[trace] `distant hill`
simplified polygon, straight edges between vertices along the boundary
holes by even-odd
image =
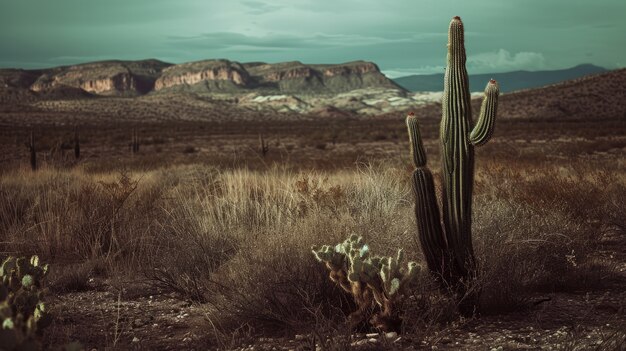
[[[340,64],[317,65],[308,65],[297,61],[271,64],[259,62],[251,63],[242,63],[222,59],[198,61],[180,64],[171,64],[156,60],[128,61],[113,60],[36,70],[8,69],[0,69],[0,95],[4,95],[0,100],[13,98],[21,101],[59,96],[71,96],[84,97],[100,95],[107,96],[137,96],[155,92],[228,93],[247,93],[251,92],[305,94],[328,94],[368,88],[388,88],[403,91],[405,90],[383,75],[376,64],[363,61],[357,61]]]
[[[579,78],[587,75],[605,72],[608,71],[604,68],[588,64],[583,64],[568,69],[544,71],[518,71],[502,73],[469,75],[470,85],[470,90],[473,92],[483,91],[487,83],[490,79],[494,79],[498,81],[502,92],[509,92],[524,89],[535,88],[564,81]],[[394,79],[394,82],[410,91],[443,91],[444,73],[440,74],[420,75],[413,75]]]
[[[547,86],[540,88],[523,90],[505,94],[500,97],[498,112],[499,118],[530,119],[558,119],[562,120],[573,119],[617,119],[626,120],[626,69],[620,69],[596,75],[592,75]],[[441,118],[441,103],[433,103],[415,110],[420,115],[429,118]],[[472,102],[474,115],[479,111],[482,98],[474,98]]]

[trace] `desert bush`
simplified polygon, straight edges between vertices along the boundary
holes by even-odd
[[[3,177],[0,181],[0,192],[10,194],[10,201],[3,201],[0,211],[7,215],[2,220],[2,241],[7,252],[36,253],[48,261],[61,262],[73,262],[99,258],[115,261],[123,258],[132,259],[151,247],[147,242],[151,239],[145,235],[150,229],[156,201],[159,197],[159,189],[151,187],[146,180],[141,190],[137,190],[138,182],[126,173],[96,176],[87,175],[78,170],[66,171],[46,169],[25,179],[20,176]]]
[[[198,151],[195,147],[191,146],[186,146],[182,151],[182,153],[186,154],[190,154],[195,153]]]
[[[356,173],[321,174],[317,172],[294,173],[277,167],[264,172],[255,172],[243,169],[206,172],[207,168],[197,167],[184,172],[177,170],[181,177],[170,182],[164,205],[169,211],[162,217],[158,236],[161,249],[156,256],[161,258],[159,270],[151,279],[159,286],[200,301],[207,301],[219,308],[219,320],[246,323],[258,326],[280,326],[303,327],[311,318],[307,311],[318,308],[336,319],[354,305],[344,293],[328,281],[324,269],[316,264],[310,253],[310,246],[319,244],[323,238],[334,242],[354,229],[372,238],[372,246],[383,248],[382,252],[391,253],[390,249],[381,245],[381,240],[403,241],[393,235],[404,233],[402,216],[397,212],[407,201],[397,198],[405,196],[400,177],[380,177],[397,173],[396,169],[380,170],[365,168]],[[197,187],[200,178],[205,183]],[[205,174],[197,178],[195,172]]]
[[[607,215],[623,212],[614,205],[626,192],[623,179],[616,173],[608,174],[591,166],[578,164],[576,166],[535,169],[487,165],[479,175],[477,202],[486,205],[478,206],[475,223],[479,266],[483,276],[479,284],[484,285],[483,304],[487,312],[500,312],[525,306],[528,298],[532,293],[550,292],[577,289],[588,289],[600,286],[601,280],[612,274],[613,267],[597,265],[592,255],[599,249],[603,223],[607,222]]]

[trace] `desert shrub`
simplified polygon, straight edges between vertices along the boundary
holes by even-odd
[[[347,296],[327,279],[327,274],[312,257],[310,247],[327,241],[337,241],[349,232],[357,230],[372,239],[372,246],[387,254],[394,253],[384,241],[405,242],[408,238],[403,224],[410,220],[401,213],[406,210],[406,189],[394,169],[379,170],[364,168],[357,173],[343,172],[332,174],[313,172],[293,173],[285,169],[274,168],[264,172],[257,172],[241,169],[208,172],[205,167],[188,167],[169,172],[163,206],[168,209],[157,222],[157,271],[150,278],[158,286],[199,301],[207,301],[219,311],[211,317],[222,324],[245,323],[260,329],[280,326],[292,329],[304,328],[314,317],[310,311],[320,311],[331,320],[342,319],[353,304]]]
[[[321,150],[326,150],[327,146],[327,144],[325,143],[316,143],[315,146],[316,149]]]
[[[36,253],[48,261],[63,262],[73,262],[98,258],[105,258],[111,262],[123,259],[134,259],[152,247],[147,243],[151,238],[145,234],[151,229],[151,223],[160,189],[149,185],[147,180],[141,190],[137,190],[139,182],[126,173],[115,174],[104,176],[88,176],[79,170],[63,171],[49,169],[29,175],[25,178],[15,177],[5,177],[0,180],[0,192],[13,194],[11,204],[4,202],[0,210],[10,214],[1,222],[4,230],[1,234],[6,251],[28,254]]]
[[[198,151],[195,147],[191,146],[186,146],[182,151],[182,153],[186,154],[190,154],[195,153]]]
[[[91,287],[89,283],[90,279],[98,272],[98,261],[87,261],[78,263],[65,265],[54,270],[50,277],[50,283],[49,285],[51,290],[57,292],[71,292],[86,291],[90,289]]]
[[[500,312],[525,306],[531,293],[549,292],[573,289],[589,289],[600,285],[600,280],[612,274],[612,267],[597,265],[592,256],[599,246],[602,222],[606,221],[606,214],[619,212],[611,198],[620,198],[626,192],[615,174],[610,174],[588,167],[576,165],[583,168],[557,167],[545,170],[496,167],[487,167],[480,177],[476,202],[474,242],[480,262],[481,278],[479,284],[483,286],[483,306],[486,312]],[[615,187],[619,188],[615,193],[606,190]]]

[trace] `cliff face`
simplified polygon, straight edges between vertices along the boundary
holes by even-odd
[[[352,75],[361,75],[369,73],[380,74],[378,67],[374,63],[368,62],[364,62],[361,61],[343,65],[334,65],[324,69],[324,66],[318,66],[322,72],[324,76],[330,77]]]
[[[32,91],[44,93],[48,91],[69,88],[81,89],[92,94],[103,95],[141,95],[147,93],[153,89],[154,83],[162,70],[170,64],[155,60],[146,60],[142,61],[106,61],[32,71],[20,71],[20,77],[24,77],[31,78],[28,87]],[[12,70],[3,70],[7,75]],[[27,79],[22,78],[21,82]],[[11,75],[15,77],[16,73]]]
[[[108,95],[134,93],[138,92],[138,88],[139,84],[133,75],[127,72],[117,74],[111,77],[103,77],[99,78],[85,79],[80,72],[71,72],[66,74],[54,75],[45,74],[40,77],[31,85],[30,89],[34,91],[39,92],[54,89],[59,87],[68,86],[82,89],[88,92],[96,94]]]
[[[211,92],[228,93],[245,92],[256,90],[267,92],[286,93],[294,94],[305,93],[319,94],[343,92],[363,88],[379,87],[402,89],[383,75],[374,63],[359,61],[334,65],[307,65],[297,61],[269,64],[260,62],[242,64],[226,60],[207,60],[170,66],[164,69],[154,85],[154,91],[181,90],[191,90],[197,92]]]
[[[107,61],[39,70],[0,70],[0,87],[22,89],[27,89],[45,96],[55,96],[47,93],[53,90],[66,89],[78,89],[96,95],[131,96],[164,91],[192,91],[198,93],[246,93],[256,91],[265,93],[320,94],[338,93],[367,88],[390,88],[404,90],[385,77],[374,63],[360,61],[331,65],[307,65],[297,61],[269,64],[260,62],[243,64],[223,59],[221,60],[209,60],[172,65],[156,60],[132,61]]]
[[[301,93],[339,93],[357,89],[372,88],[392,88],[403,90],[381,73],[375,64],[363,61],[358,61],[333,65],[308,65],[295,61],[275,64],[254,63],[244,66],[250,73],[258,88],[294,94]]]
[[[154,89],[158,91],[167,88],[183,85],[193,85],[208,81],[229,81],[239,86],[246,86],[249,81],[249,76],[245,69],[238,63],[232,62],[225,60],[210,60],[181,64],[172,66],[164,69],[160,77],[156,80]]]

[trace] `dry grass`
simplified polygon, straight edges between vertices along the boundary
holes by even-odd
[[[5,172],[0,178],[0,251],[22,255],[36,254],[58,266],[80,265],[75,274],[58,278],[57,291],[81,290],[96,261],[101,274],[143,276],[156,286],[206,304],[208,318],[217,329],[226,333],[244,325],[255,332],[310,330],[312,324],[323,330],[339,330],[346,314],[354,307],[348,296],[328,280],[325,268],[314,260],[310,246],[340,242],[352,232],[363,236],[377,254],[388,255],[403,246],[411,259],[422,260],[416,235],[407,167],[388,164],[327,171],[294,171],[292,167],[273,166],[261,171],[244,168],[224,169],[201,165],[177,166],[142,172],[87,173],[81,166],[69,170],[43,169],[35,173],[23,170]],[[625,228],[626,180],[618,167],[601,169],[587,162],[534,165],[487,161],[477,170],[474,206],[475,245],[480,262],[483,311],[497,313],[525,306],[533,295],[551,291],[593,288],[612,271],[592,258],[605,225],[612,224]],[[405,330],[422,333],[438,323],[454,319],[454,305],[438,293],[425,273],[421,287],[407,302]]]

